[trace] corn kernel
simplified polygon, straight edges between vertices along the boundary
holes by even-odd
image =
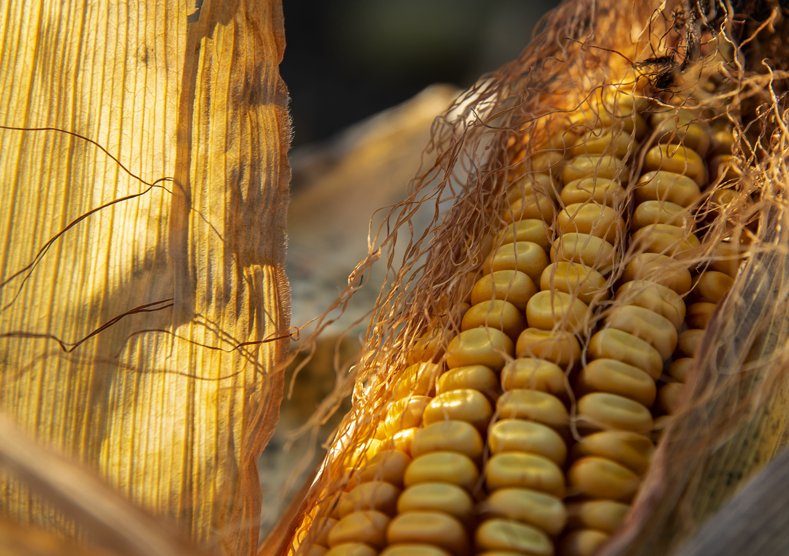
[[[587,177],[592,177],[608,179],[612,179],[616,176],[617,179],[624,183],[628,182],[629,174],[629,168],[624,164],[620,158],[608,155],[582,155],[574,158],[567,163],[562,172],[562,177],[564,184]]]
[[[564,497],[565,482],[564,475],[561,469],[550,459],[534,454],[518,452],[506,452],[497,454],[490,458],[485,469],[485,484],[489,491],[505,488],[526,488],[549,493],[560,497]]]
[[[430,397],[416,395],[393,402],[384,422],[384,429],[388,435],[392,435],[397,432],[404,429],[419,426],[422,421],[422,415],[427,404],[431,401]]]
[[[618,430],[602,431],[585,436],[573,446],[572,453],[573,459],[579,459],[586,456],[597,456],[614,461],[628,468],[638,475],[643,475],[647,469],[654,450],[654,445],[649,437],[634,432]]]
[[[719,271],[733,278],[736,277],[742,258],[741,247],[738,243],[723,242],[717,244],[713,253],[710,267],[712,270]]]
[[[652,311],[669,320],[676,329],[681,328],[686,312],[686,307],[682,297],[673,290],[665,286],[652,282],[641,280],[632,280],[622,285],[617,292],[616,299],[627,305],[634,305]]]
[[[565,159],[562,154],[555,152],[542,152],[533,154],[529,161],[532,172],[537,173],[543,173],[557,175],[561,173],[561,168]]]
[[[669,288],[678,294],[683,295],[691,289],[691,274],[683,263],[665,255],[650,253],[641,253],[634,256],[627,265],[623,274],[623,280],[627,282],[635,280],[639,280],[656,283]]]
[[[498,372],[504,366],[507,356],[512,357],[513,353],[513,342],[506,334],[494,328],[476,328],[459,333],[449,344],[447,350],[447,366],[451,369],[458,367],[474,365],[484,365]]]
[[[566,391],[565,379],[563,370],[552,362],[543,360],[530,358],[521,358],[507,364],[501,373],[501,387],[506,391],[517,389],[532,389],[546,392],[556,395],[564,395]]]
[[[547,254],[538,244],[524,241],[503,245],[495,250],[483,266],[483,275],[502,270],[517,270],[529,276],[534,283],[538,283],[540,275],[549,263]]]
[[[510,223],[526,219],[537,219],[547,221],[551,221],[555,214],[555,209],[554,204],[550,196],[540,193],[536,191],[532,191],[529,195],[516,199],[503,209],[501,216],[506,223]]]
[[[579,459],[573,464],[568,472],[568,477],[571,491],[594,498],[610,499],[628,502],[632,499],[636,492],[639,484],[639,477],[629,469],[611,460],[594,456],[590,456]]]
[[[558,228],[561,234],[570,233],[582,233],[599,237],[611,243],[615,242],[618,235],[622,234],[624,229],[624,223],[617,211],[604,205],[586,202],[568,205],[558,214]]]
[[[402,513],[416,511],[433,511],[442,512],[452,516],[465,523],[470,520],[474,512],[474,502],[466,490],[456,485],[443,482],[427,482],[412,485],[404,491],[397,502],[397,512]]]
[[[315,545],[319,545],[323,547],[329,546],[328,541],[328,535],[333,528],[340,520],[329,517],[327,518],[322,518],[315,521],[312,526],[312,530],[317,530],[318,532],[317,536],[315,539]]]
[[[329,547],[333,548],[339,545],[349,543],[362,543],[380,549],[386,545],[386,529],[390,519],[386,514],[372,510],[354,512],[344,517],[333,527],[328,536]]]
[[[591,338],[588,349],[588,356],[592,359],[614,359],[638,368],[646,372],[655,380],[662,374],[663,360],[659,352],[648,343],[626,332],[610,328],[606,328],[598,332]]]
[[[302,551],[296,552],[300,556],[324,556],[329,553],[329,549],[323,546],[316,544],[314,544],[308,548],[306,552]]]
[[[567,505],[568,519],[568,529],[579,529],[586,528],[597,529],[609,534],[616,532],[623,523],[630,510],[629,505],[611,500],[591,500]]]
[[[381,450],[396,450],[411,456],[411,446],[417,431],[421,429],[417,427],[412,427],[399,431],[390,437],[383,440],[380,446]]]
[[[450,556],[450,553],[438,547],[428,544],[406,543],[399,543],[397,544],[392,544],[379,554],[382,556]]]
[[[591,315],[588,307],[585,303],[571,295],[563,292],[547,290],[539,292],[531,298],[527,306],[526,316],[530,327],[546,330],[552,330],[558,325],[566,322],[567,330],[574,333],[582,329],[586,326]]]
[[[673,361],[669,369],[669,375],[676,380],[682,383],[686,383],[693,366],[694,359],[691,357],[685,357]]]
[[[411,447],[411,452],[413,457],[437,451],[449,451],[461,453],[476,461],[482,457],[483,449],[483,444],[481,436],[475,427],[465,421],[440,421],[426,426],[417,433]]]
[[[421,483],[443,482],[460,486],[469,491],[473,491],[479,479],[479,471],[473,461],[465,455],[453,452],[433,452],[415,458],[408,467],[405,472],[403,483],[406,487]]]
[[[484,276],[476,282],[471,293],[471,302],[475,305],[493,299],[506,300],[522,312],[525,312],[529,299],[539,291],[533,280],[523,272],[512,270],[502,270]]]
[[[566,408],[558,398],[550,394],[534,390],[512,390],[503,394],[497,402],[498,414],[500,418],[511,418],[526,419],[549,425],[554,428],[562,428],[568,425],[568,416]]]
[[[596,428],[613,428],[611,429],[645,433],[650,431],[652,427],[652,416],[649,410],[643,405],[633,400],[614,394],[603,392],[596,392],[583,396],[578,402],[578,418],[582,424]]]
[[[473,365],[465,367],[456,367],[440,376],[436,391],[440,394],[454,390],[469,389],[477,390],[494,400],[498,395],[500,389],[498,376],[490,368],[480,365]]]
[[[551,249],[551,262],[563,261],[580,263],[597,269],[600,273],[605,274],[611,270],[613,264],[614,246],[610,243],[600,238],[586,234],[574,233],[568,233],[555,240]]]
[[[658,403],[659,407],[669,414],[676,414],[681,406],[682,399],[684,388],[683,384],[679,383],[668,383],[661,387],[658,393]]]
[[[574,295],[581,301],[589,305],[594,300],[606,300],[610,297],[604,277],[594,269],[578,263],[562,262],[556,262],[548,266],[543,272],[540,279],[540,286],[542,290],[555,290]]]
[[[665,201],[646,201],[637,206],[630,223],[630,229],[635,231],[653,224],[666,224],[683,228],[693,232],[694,224],[692,216],[688,210],[679,205]]]
[[[571,532],[561,540],[560,548],[562,556],[592,556],[598,549],[610,536],[605,533],[595,529],[582,529]]]
[[[401,377],[394,386],[394,394],[393,399],[397,400],[412,396],[424,396],[430,394],[433,389],[436,380],[441,370],[440,366],[435,364],[422,362],[409,366],[403,373]]]
[[[551,535],[557,535],[564,528],[567,518],[565,506],[559,498],[539,491],[521,488],[503,488],[492,493],[482,505],[481,509],[483,513],[489,513],[495,516],[517,520],[537,527],[547,532]]]
[[[353,512],[361,510],[374,510],[390,516],[396,513],[397,500],[402,490],[389,483],[381,481],[373,481],[375,482],[362,483],[341,499],[338,510],[342,518]]]
[[[501,330],[515,342],[527,325],[526,321],[519,310],[511,303],[497,299],[481,302],[472,306],[464,315],[461,324],[462,331],[480,327],[488,327]]]
[[[345,544],[340,544],[330,549],[325,556],[377,556],[378,551],[366,544],[362,543],[343,543]]]
[[[652,200],[670,202],[683,207],[691,207],[700,197],[701,193],[699,185],[691,178],[682,174],[662,170],[644,173],[640,179],[634,192],[634,198],[637,205]]]
[[[697,329],[706,329],[716,310],[718,304],[706,302],[699,302],[690,305],[688,308],[687,321],[689,327]]]
[[[467,556],[470,552],[469,540],[462,524],[452,516],[439,512],[414,511],[400,514],[391,521],[386,534],[387,541],[392,544],[406,543],[431,544],[447,551],[456,556]]]
[[[494,245],[502,245],[516,242],[525,241],[531,242],[537,244],[546,251],[550,249],[549,227],[543,220],[537,219],[522,219],[507,226],[500,232],[496,238]]]
[[[697,153],[701,158],[705,157],[709,149],[710,143],[710,129],[705,125],[683,121],[677,122],[676,118],[668,118],[656,126],[659,134],[658,138],[661,143],[665,143],[682,144]]]
[[[491,427],[489,435],[489,442],[491,453],[496,454],[506,452],[527,452],[543,456],[553,461],[560,466],[564,465],[567,455],[567,446],[559,434],[551,428],[539,423],[517,419],[506,419],[497,422]]]
[[[645,252],[651,253],[666,254],[672,256],[678,256],[688,251],[696,249],[700,246],[700,242],[698,238],[687,230],[681,227],[664,224],[653,224],[644,227],[635,232],[632,237],[632,241],[636,244],[642,246]]]
[[[552,361],[563,368],[580,362],[581,352],[579,341],[570,333],[565,331],[547,331],[534,328],[528,328],[519,336],[516,347],[517,358],[528,358],[532,357]]]
[[[677,350],[679,354],[688,357],[695,357],[697,353],[705,332],[704,330],[687,330],[679,334]]]
[[[492,408],[487,398],[481,392],[471,389],[464,389],[447,392],[439,395],[430,402],[425,409],[423,419],[426,426],[435,423],[451,420],[467,422],[481,431],[485,431],[492,416]]]
[[[579,139],[577,144],[570,151],[570,155],[574,157],[585,155],[612,155],[622,160],[629,151],[632,156],[638,148],[638,141],[633,140],[630,134],[624,131],[608,128],[600,131],[591,131],[587,133]]]
[[[655,382],[649,375],[640,369],[613,359],[596,359],[583,368],[577,379],[575,390],[576,394],[582,395],[591,392],[607,392],[630,398],[650,408],[654,402],[656,393]]]
[[[692,296],[698,301],[716,304],[721,302],[728,292],[733,288],[734,282],[733,278],[725,273],[713,270],[705,272],[696,278],[692,287]]]
[[[657,350],[663,360],[668,359],[675,350],[677,342],[677,330],[671,321],[652,311],[633,305],[614,307],[605,320],[606,324],[612,328],[626,332],[645,341]]]
[[[441,347],[442,335],[441,329],[437,328],[433,328],[428,330],[418,338],[414,345],[407,355],[407,363],[414,364],[421,362],[429,362],[435,360],[443,354],[443,348]]]
[[[537,174],[531,173],[524,176],[518,180],[508,189],[507,198],[512,201],[522,198],[529,198],[535,192],[542,195],[551,196],[555,201],[556,195],[557,187],[553,180],[546,174]]]
[[[644,161],[644,168],[649,171],[656,171],[660,170],[684,175],[691,178],[701,187],[707,182],[707,171],[706,166],[699,154],[687,147],[670,144],[659,144],[647,151]]]
[[[565,205],[568,205],[590,201],[615,208],[625,200],[627,195],[624,189],[619,182],[601,178],[587,177],[567,183],[561,191],[561,198]]]
[[[378,453],[370,459],[369,463],[360,471],[359,475],[361,482],[380,481],[384,481],[399,487],[403,486],[403,480],[404,474],[411,461],[410,457],[404,453],[396,450],[386,450]]]
[[[489,550],[498,551],[514,551],[520,554],[526,554],[530,556],[553,556],[554,552],[553,544],[548,536],[541,530],[532,526],[524,524],[514,520],[502,519],[492,519],[485,521],[475,532],[475,543],[479,551]]]

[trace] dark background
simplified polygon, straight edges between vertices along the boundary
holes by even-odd
[[[295,147],[323,140],[347,126],[408,99],[432,83],[448,83],[467,88],[482,75],[517,57],[530,40],[533,28],[541,16],[559,2],[551,0],[283,0],[287,46],[280,72],[290,92]]]

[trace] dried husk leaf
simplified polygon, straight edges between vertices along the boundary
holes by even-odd
[[[151,514],[185,532],[205,548],[237,555],[255,551],[261,496],[255,461],[276,425],[282,386],[278,365],[288,351],[289,289],[284,273],[289,131],[287,93],[277,71],[284,47],[280,2],[204,2],[198,22],[187,26],[187,2],[170,0],[154,3],[10,3],[0,19],[0,124],[2,192],[0,270],[0,406],[25,433],[81,462]],[[31,494],[24,485],[5,475],[1,485],[0,508],[6,516],[74,535],[75,523]]]

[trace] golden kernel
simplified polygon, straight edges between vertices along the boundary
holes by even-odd
[[[615,462],[626,467],[638,475],[643,475],[646,471],[655,448],[649,437],[636,433],[628,431],[615,430],[598,432],[584,437],[573,446],[572,452],[573,460],[588,456],[598,456]]]
[[[503,245],[494,251],[488,258],[483,266],[483,275],[502,270],[516,270],[522,272],[531,278],[534,283],[538,283],[540,276],[549,263],[547,254],[538,244],[525,241]]]
[[[458,367],[474,365],[484,365],[496,371],[501,370],[505,363],[507,356],[512,357],[513,353],[513,342],[506,334],[494,328],[476,328],[462,332],[451,341],[447,349],[447,365],[450,369]]]
[[[567,448],[563,439],[556,431],[549,427],[539,423],[517,419],[506,419],[497,422],[491,427],[488,440],[491,452],[495,454],[506,452],[527,452],[543,456],[563,467],[567,454]]]
[[[633,400],[614,394],[602,392],[596,392],[583,396],[578,402],[578,414],[579,426],[630,431],[644,433],[648,433],[652,428],[652,416],[649,410],[643,405]]]
[[[452,452],[433,452],[414,458],[406,470],[403,483],[407,487],[421,483],[429,483],[440,482],[452,484],[462,487],[469,491],[473,491],[479,479],[479,470],[472,460],[463,454]]]
[[[581,301],[588,305],[594,300],[606,300],[610,297],[605,278],[597,271],[580,263],[562,262],[550,264],[543,272],[540,279],[540,289],[545,290],[553,290],[575,295]]]
[[[424,411],[424,422],[426,426],[435,423],[447,421],[464,421],[472,425],[482,432],[486,430],[492,416],[492,409],[488,400],[481,392],[471,389],[455,390],[438,395],[428,404]]]
[[[476,304],[493,299],[506,300],[522,312],[525,312],[529,299],[539,291],[533,280],[522,272],[514,270],[502,270],[484,276],[476,282],[471,293],[471,303]]]
[[[480,327],[488,327],[501,330],[514,341],[527,326],[526,320],[518,309],[511,303],[497,299],[480,302],[472,306],[464,315],[461,324],[462,331]]]
[[[511,390],[503,394],[497,402],[498,416],[503,419],[511,418],[526,419],[549,425],[553,428],[562,428],[568,425],[568,414],[564,405],[556,396],[535,390]]]
[[[591,315],[588,307],[585,303],[571,295],[563,292],[547,290],[539,292],[531,298],[527,306],[526,316],[530,327],[546,330],[552,330],[557,326],[565,327],[570,332],[577,332],[586,326]]]
[[[576,394],[582,395],[591,392],[608,392],[629,398],[649,407],[654,403],[656,392],[655,382],[649,375],[640,369],[613,359],[598,359],[591,362],[582,370],[577,379],[575,390]]]
[[[567,367],[580,362],[581,352],[579,341],[570,333],[565,331],[549,331],[532,328],[527,328],[518,338],[516,349],[517,358],[537,358],[551,361],[562,367]]]
[[[531,358],[519,358],[507,364],[501,374],[501,386],[506,391],[517,389],[532,389],[546,392],[556,395],[564,395],[566,391],[564,372],[560,367],[549,361]]]

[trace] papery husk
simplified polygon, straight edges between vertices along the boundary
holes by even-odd
[[[287,92],[277,72],[285,44],[280,1],[204,1],[197,20],[187,27],[187,1],[158,2],[8,2],[0,19],[0,121],[2,194],[0,262],[0,409],[34,440],[81,463],[151,515],[214,553],[249,554],[256,550],[262,497],[255,462],[275,427],[282,393],[281,363],[288,350],[289,290],[284,268],[290,125],[287,113]],[[24,483],[4,474],[0,487],[0,512],[7,517],[78,539],[95,533],[88,524],[51,508],[44,492],[35,497]]]
[[[314,540],[313,521],[331,514],[343,490],[376,449],[373,434],[384,417],[394,387],[409,362],[407,354],[426,345],[419,337],[429,331],[434,361],[440,361],[450,338],[461,329],[457,308],[465,301],[490,243],[484,239],[506,225],[500,216],[511,208],[503,192],[512,181],[527,171],[551,135],[566,129],[568,118],[623,81],[647,80],[646,88],[664,107],[671,97],[665,90],[680,92],[694,89],[703,75],[715,75],[728,85],[711,94],[697,94],[704,119],[718,118],[733,125],[740,138],[733,151],[740,163],[735,189],[743,195],[712,216],[711,195],[725,185],[719,181],[703,193],[699,214],[708,218],[705,242],[685,260],[702,268],[709,262],[710,248],[721,240],[744,241],[747,262],[713,324],[709,326],[684,408],[667,431],[625,527],[604,546],[600,554],[669,554],[721,505],[747,476],[767,463],[783,445],[787,401],[785,256],[789,241],[784,198],[789,179],[785,161],[789,137],[784,97],[789,57],[781,42],[786,20],[779,6],[765,2],[707,6],[708,42],[700,60],[691,55],[686,25],[699,27],[703,18],[679,20],[694,12],[695,4],[644,2],[579,2],[564,3],[541,22],[532,43],[517,60],[493,73],[456,101],[434,125],[433,135],[408,199],[391,210],[388,223],[370,234],[369,256],[357,266],[335,308],[347,304],[367,267],[383,257],[393,280],[382,289],[372,313],[362,356],[357,366],[338,383],[334,393],[310,424],[318,425],[341,396],[353,393],[353,407],[338,429],[323,466],[297,516],[282,523],[259,554],[288,554],[307,549]],[[608,288],[615,286],[627,261],[640,248],[617,239]],[[423,206],[435,207],[434,220],[423,235],[415,236],[408,226],[414,211]],[[630,168],[619,173],[631,196],[644,157],[631,148]],[[580,335],[588,341],[595,327],[617,303],[600,304]],[[676,63],[669,81],[649,59],[674,51]],[[403,261],[393,261],[394,243],[408,242]]]

